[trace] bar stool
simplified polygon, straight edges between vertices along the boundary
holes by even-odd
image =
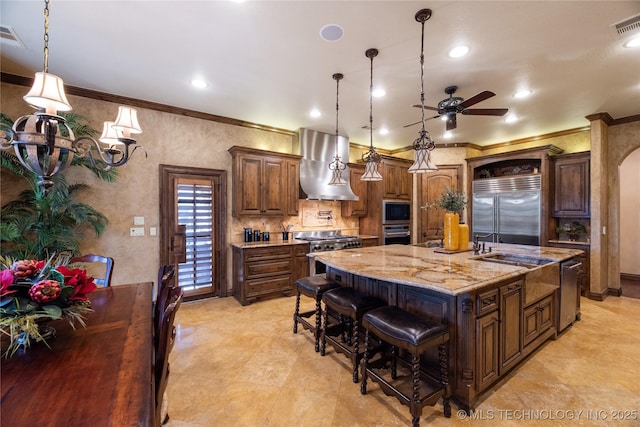
[[[389,396],[394,396],[403,404],[409,406],[413,427],[419,427],[419,421],[424,406],[434,406],[442,396],[445,417],[451,418],[450,395],[450,387],[448,383],[448,355],[449,335],[447,326],[438,322],[417,317],[396,306],[386,306],[373,309],[363,315],[362,324],[365,330],[365,350],[363,360],[363,377],[361,385],[361,394],[367,394],[367,381],[369,377],[380,385],[383,392]],[[371,339],[371,333],[391,346],[391,368],[390,377],[384,372],[388,357],[382,357],[374,361],[369,360],[367,352]],[[439,381],[421,370],[421,354],[437,344],[440,375]],[[404,350],[410,354],[410,376],[398,377],[397,371],[398,349]]]
[[[298,322],[306,329],[313,333],[315,342],[315,351],[319,353],[319,342],[322,329],[321,321],[322,317],[321,300],[325,291],[341,286],[339,284],[326,278],[325,273],[312,276],[306,277],[296,280],[295,284],[296,288],[296,300],[295,309],[293,317],[294,321],[293,329],[293,333],[298,333]],[[314,310],[312,310],[300,313],[300,295],[304,295],[315,300],[316,305]],[[315,314],[315,325],[311,324],[307,319]]]
[[[330,342],[337,352],[345,354],[351,361],[353,365],[353,382],[357,383],[359,378],[358,371],[362,353],[359,349],[360,321],[365,313],[374,308],[384,306],[384,302],[374,297],[362,295],[352,288],[346,287],[339,287],[325,292],[322,298],[325,304],[324,321],[324,328],[322,334],[322,344],[320,353],[323,357],[326,352],[326,341]],[[337,322],[329,324],[329,313],[337,316]]]

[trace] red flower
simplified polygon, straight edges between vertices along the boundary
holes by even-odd
[[[13,271],[8,269],[0,271],[0,297],[15,292],[14,290],[8,290],[8,287],[12,285],[15,279],[15,275]]]
[[[34,284],[29,290],[29,296],[35,301],[41,303],[46,303],[57,300],[60,295],[61,291],[61,286],[57,281],[53,280],[43,280]]]
[[[64,276],[64,285],[73,287],[75,289],[69,299],[70,300],[87,300],[87,295],[97,289],[97,286],[93,283],[94,278],[87,275],[85,270],[78,268],[69,269],[65,266],[59,266],[55,269]]]

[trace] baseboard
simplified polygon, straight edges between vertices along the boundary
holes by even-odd
[[[600,293],[595,293],[591,291],[589,291],[587,295],[584,295],[589,299],[602,302],[603,301],[610,295],[619,297],[622,296],[622,291],[619,287],[618,289],[614,288],[607,288],[604,292]]]
[[[639,285],[640,283],[640,275],[625,273],[621,273],[620,275],[620,279],[623,280],[627,281],[638,282]]]
[[[608,288],[608,295],[619,296],[617,297],[622,296],[622,289],[620,288]]]

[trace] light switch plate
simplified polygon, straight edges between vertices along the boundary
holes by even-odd
[[[144,225],[144,216],[134,216],[134,225]]]
[[[157,234],[157,228],[155,227],[150,227],[149,232],[151,237],[152,236],[156,236]]]
[[[130,228],[130,237],[139,237],[144,236],[144,227],[134,227]]]

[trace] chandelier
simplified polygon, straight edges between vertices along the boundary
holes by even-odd
[[[373,85],[373,58],[378,55],[378,49],[372,48],[365,51],[365,56],[370,58],[370,91],[369,89],[370,101],[369,127],[370,133],[370,145],[369,150],[362,155],[362,159],[365,163],[365,171],[361,178],[364,181],[381,181],[383,178],[377,169],[382,158],[375,150],[373,146],[373,120],[372,107]]]
[[[420,95],[421,107],[421,123],[422,127],[417,138],[412,143],[415,153],[414,162],[408,170],[409,173],[423,173],[438,170],[431,160],[431,153],[435,147],[435,143],[425,128],[425,114],[424,91],[424,22],[430,18],[433,12],[429,9],[420,9],[415,16],[415,20],[421,23],[422,27],[421,52],[420,56],[421,74],[421,91]]]
[[[142,132],[137,117],[137,111],[130,107],[120,106],[115,122],[106,122],[99,142],[89,136],[81,136],[76,139],[72,130],[58,113],[73,109],[67,100],[62,79],[48,72],[49,10],[49,0],[45,0],[44,17],[44,63],[43,72],[36,72],[32,88],[23,98],[30,105],[38,110],[33,114],[20,117],[15,122],[9,134],[11,139],[0,141],[0,148],[9,149],[12,145],[19,161],[28,170],[38,176],[38,183],[45,191],[53,185],[52,176],[70,166],[74,156],[87,157],[94,167],[107,171],[114,167],[124,165],[139,146],[135,146],[136,142],[131,135]],[[100,162],[94,160],[96,153]]]
[[[336,82],[336,117],[335,140],[335,155],[333,161],[329,164],[329,169],[333,171],[332,179],[330,181],[328,185],[346,185],[347,181],[342,176],[342,172],[346,167],[345,163],[340,160],[339,153],[339,136],[338,123],[339,101],[339,82],[344,76],[340,73],[336,73],[331,76]]]

